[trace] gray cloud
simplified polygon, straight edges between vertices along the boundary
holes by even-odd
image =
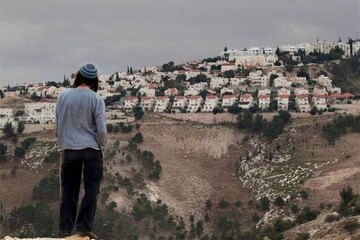
[[[64,74],[69,75],[85,62],[94,62],[102,73],[111,73],[121,70],[125,70],[127,65],[138,67],[153,65],[160,65],[172,59],[177,63],[214,56],[226,46],[230,48],[275,45],[290,43],[311,42],[317,38],[335,41],[341,36],[345,41],[348,36],[360,37],[360,0],[301,0],[297,1],[281,0],[268,1],[264,0],[228,0],[224,1],[208,0],[185,1],[165,0],[106,0],[102,1],[68,0],[0,0],[0,85],[9,83],[37,81],[61,81]]]

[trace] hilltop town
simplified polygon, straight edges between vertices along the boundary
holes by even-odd
[[[289,45],[283,45],[276,47],[255,47],[240,49],[225,49],[216,57],[197,60],[177,65],[171,61],[160,66],[145,67],[137,70],[128,67],[126,71],[104,74],[99,76],[100,86],[98,94],[102,96],[106,104],[108,111],[118,112],[108,116],[112,118],[126,117],[131,114],[135,107],[139,107],[144,111],[151,111],[161,113],[197,113],[206,112],[215,114],[224,112],[237,113],[244,109],[249,109],[253,112],[270,112],[280,110],[287,110],[294,113],[312,112],[311,114],[355,109],[355,114],[359,108],[354,105],[350,108],[345,105],[359,103],[359,86],[342,88],[341,79],[333,79],[331,72],[331,64],[337,64],[342,59],[347,59],[360,53],[360,41],[349,40],[346,44],[339,39],[339,42],[319,41],[312,43]],[[56,82],[52,81],[11,86],[1,86],[0,97],[7,97],[24,96],[31,100],[27,102],[20,108],[0,107],[0,129],[7,123],[11,123],[15,127],[21,122],[46,124],[55,122],[54,113],[57,97],[70,86],[74,76],[72,73],[70,80],[64,76],[63,82]]]

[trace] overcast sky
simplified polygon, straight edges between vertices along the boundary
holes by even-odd
[[[47,81],[62,81],[64,74],[68,76],[84,63],[91,62],[97,66],[100,74],[111,73],[118,71],[125,71],[127,66],[131,66],[135,69],[141,67],[162,64],[172,60],[177,64],[191,60],[217,56],[226,46],[230,49],[257,46],[276,46],[290,43],[313,42],[319,40],[337,41],[340,36],[345,41],[347,37],[360,38],[360,0],[166,0],[103,0],[99,1],[83,0],[0,0],[0,85],[9,84],[13,87],[17,83]]]

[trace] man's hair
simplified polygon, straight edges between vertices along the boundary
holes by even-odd
[[[83,84],[87,85],[92,90],[95,92],[97,92],[99,83],[99,81],[98,77],[91,79],[83,77],[80,73],[80,71],[78,71],[75,78],[73,85],[73,88],[77,88],[79,86]]]

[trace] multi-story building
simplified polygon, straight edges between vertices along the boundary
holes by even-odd
[[[184,96],[175,96],[174,99],[172,106],[172,110],[176,112],[181,112],[181,109],[186,109],[188,105],[188,99]]]
[[[328,91],[327,91],[326,87],[322,86],[317,86],[319,85],[315,86],[312,93],[314,94],[312,95],[328,95]]]
[[[332,81],[333,80],[329,79],[329,77],[322,75],[320,75],[316,80],[317,83],[322,86],[326,87],[327,89],[331,89],[332,87]]]
[[[267,76],[260,76],[258,77],[253,77],[249,80],[251,81],[250,84],[252,87],[261,88],[265,88],[269,86],[270,78]]]
[[[219,98],[215,95],[207,95],[206,98],[204,105],[202,109],[202,112],[212,112],[214,108],[218,106],[219,100]]]
[[[327,110],[327,96],[325,95],[313,95],[312,100],[313,106],[314,106],[319,110]]]
[[[132,109],[139,104],[139,101],[137,97],[133,96],[127,96],[122,99],[122,108],[127,110],[131,110]]]
[[[285,77],[278,77],[274,79],[273,83],[273,87],[278,88],[287,88],[291,87],[292,82],[287,78]]]
[[[188,101],[188,106],[187,111],[190,112],[198,112],[202,107],[202,105],[204,101],[202,97],[198,95],[194,96],[189,96]]]
[[[225,109],[229,108],[231,106],[235,103],[236,103],[237,99],[235,95],[231,94],[232,95],[223,95],[222,98],[222,104],[221,106]]]
[[[239,99],[238,106],[244,109],[247,109],[253,106],[254,104],[254,100],[252,95],[250,94],[242,94],[244,95],[240,95]]]
[[[55,111],[56,103],[54,102],[49,102],[41,101],[43,102],[31,103],[27,103],[26,102],[24,111],[25,113],[25,118],[27,123],[39,123],[43,124],[50,123],[55,123]]]
[[[141,96],[140,107],[145,111],[152,111],[154,108],[155,103],[155,99],[152,97],[143,96],[142,98]]]
[[[308,84],[307,85],[307,81],[306,77],[290,77],[290,82],[291,80],[292,84],[294,84],[302,86],[307,86]]]
[[[298,111],[301,112],[310,112],[311,108],[310,107],[309,100],[307,95],[297,95],[295,98],[295,105]]]
[[[270,104],[270,95],[259,95],[258,98],[258,105],[260,109],[264,110],[269,108]]]
[[[11,108],[0,108],[0,129],[4,128],[5,124],[9,123],[9,122],[11,123],[13,127],[17,127],[18,123],[17,119],[15,119],[13,113],[13,109]]]
[[[165,96],[158,96],[157,98],[156,96],[155,103],[154,112],[165,112],[166,110],[169,106],[170,101],[169,97]]]
[[[285,94],[281,94],[283,95],[278,95],[277,98],[277,106],[278,110],[288,110],[289,102],[289,95]]]
[[[223,87],[224,85],[228,84],[229,80],[228,78],[216,77],[212,77],[210,80],[210,89],[214,89]]]

